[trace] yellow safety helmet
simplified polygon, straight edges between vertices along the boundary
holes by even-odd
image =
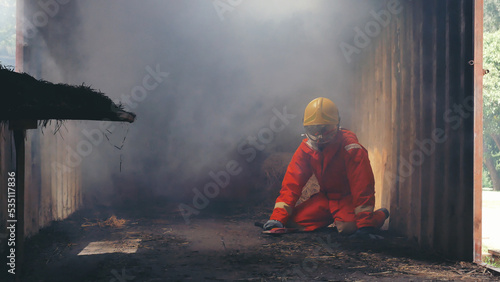
[[[322,96],[311,101],[307,106],[305,110],[303,124],[306,131],[306,136],[312,141],[318,143],[327,143],[333,140],[339,128],[340,119],[337,106],[330,100]]]
[[[338,109],[336,105],[329,99],[320,97],[311,101],[307,106],[305,110],[303,124],[304,126],[315,125],[338,125],[340,121]]]

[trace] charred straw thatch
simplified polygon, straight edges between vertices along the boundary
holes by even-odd
[[[124,111],[123,106],[115,104],[113,101],[102,93],[84,85],[78,86],[63,84],[55,84],[45,81],[36,79],[25,73],[18,73],[0,65],[0,122],[4,122],[10,120],[39,120],[46,124],[48,120],[104,120],[134,122],[136,115],[133,113]]]

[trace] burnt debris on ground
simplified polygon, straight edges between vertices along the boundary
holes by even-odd
[[[251,212],[245,208],[201,214],[187,225],[174,206],[167,204],[160,207],[153,206],[115,210],[105,209],[80,211],[63,221],[54,223],[26,241],[26,271],[22,281],[218,281],[222,280],[239,281],[339,281],[399,281],[458,280],[483,281],[496,280],[500,278],[485,268],[468,262],[446,260],[436,255],[417,248],[415,243],[383,231],[384,240],[354,240],[337,234],[332,227],[315,232],[285,234],[281,236],[270,236],[261,234],[261,229],[254,226],[254,222],[261,222],[266,220],[270,212],[269,208],[259,208]],[[77,255],[92,242],[111,242],[139,242],[136,252],[130,253],[123,252],[89,255]]]

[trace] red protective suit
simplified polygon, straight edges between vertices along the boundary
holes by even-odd
[[[354,232],[356,228],[367,227],[381,228],[386,218],[383,211],[373,212],[375,200],[374,193],[374,178],[366,149],[359,144],[355,134],[342,128],[337,134],[332,142],[326,144],[321,152],[306,138],[296,151],[289,165],[284,178],[281,191],[270,219],[279,221],[290,226],[297,224],[305,230],[309,231],[326,226],[335,221],[340,233],[344,229],[348,233]],[[314,172],[320,186],[320,192],[301,204],[295,207],[297,201],[300,197],[303,188]],[[343,228],[347,224],[350,228]]]

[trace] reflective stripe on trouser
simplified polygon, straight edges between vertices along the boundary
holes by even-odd
[[[352,196],[350,195],[338,200],[334,200],[328,199],[326,195],[320,192],[296,207],[288,225],[295,223],[303,227],[305,231],[310,231],[327,226],[335,221],[339,232],[350,233],[354,232],[358,228],[370,226],[380,228],[383,224],[385,220],[385,214],[381,211],[373,212],[363,211],[355,215],[355,208],[352,201]]]

